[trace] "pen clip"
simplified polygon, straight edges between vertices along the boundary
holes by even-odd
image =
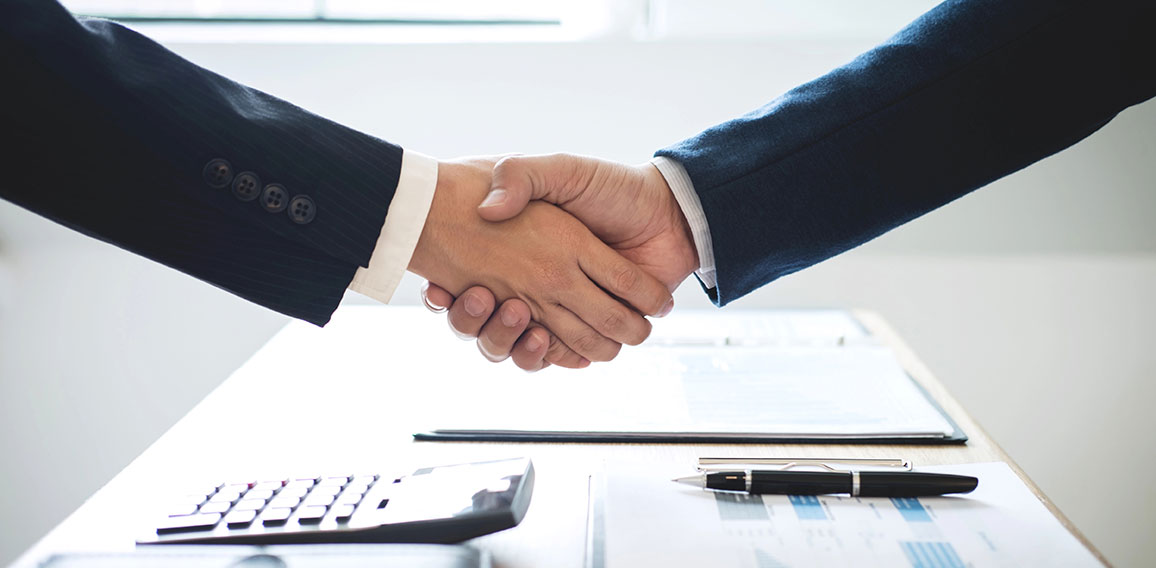
[[[813,467],[835,472],[849,472],[860,471],[865,468],[889,471],[911,471],[913,467],[912,461],[905,459],[850,458],[731,458],[703,457],[698,460],[698,470],[706,472],[734,470],[738,466],[755,466],[765,469],[785,470],[804,467]]]

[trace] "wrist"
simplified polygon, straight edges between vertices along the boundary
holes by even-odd
[[[432,269],[438,265],[439,251],[443,248],[439,241],[444,231],[444,221],[446,209],[446,202],[452,195],[453,166],[439,160],[437,178],[433,195],[428,213],[407,268],[411,272],[429,280],[436,277]]]
[[[669,237],[673,243],[671,250],[678,265],[688,276],[700,267],[700,259],[693,231],[683,207],[662,171],[652,163],[645,163],[640,168],[644,173],[645,184],[648,189],[647,193],[653,196],[654,201],[667,220]]]

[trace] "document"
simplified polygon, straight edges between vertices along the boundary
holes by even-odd
[[[760,495],[704,490],[672,482],[660,473],[639,468],[611,470],[592,479],[591,507],[586,564],[588,568],[612,568],[642,566],[692,567],[711,566],[774,568],[829,566],[875,566],[925,568],[961,568],[973,566],[1100,566],[1094,556],[1052,516],[1005,462],[919,468],[919,470],[975,476],[981,481],[975,492],[958,496],[907,498],[855,498],[845,495],[811,496]]]
[[[515,379],[506,374],[496,383],[473,378],[451,387],[462,401],[487,400],[485,408],[455,408],[450,400],[429,418],[432,431],[415,436],[419,439],[464,439],[544,441],[753,441],[878,440],[961,441],[967,439],[901,367],[891,349],[875,341],[847,311],[837,310],[794,311],[678,312],[656,322],[653,335],[643,346],[625,348],[614,362],[594,365],[580,373],[557,369]]]

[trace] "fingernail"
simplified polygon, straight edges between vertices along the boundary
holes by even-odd
[[[526,341],[525,347],[528,351],[533,352],[537,352],[542,348],[543,342],[535,335],[531,335]]]
[[[422,300],[424,304],[430,311],[434,313],[439,314],[446,312],[448,308],[441,306],[437,306],[430,302],[428,298],[423,295]]]
[[[655,316],[656,317],[660,318],[664,317],[669,314],[672,310],[674,306],[674,300],[672,297],[662,308]]]
[[[519,317],[511,309],[507,309],[502,311],[501,318],[502,323],[507,327],[514,328],[519,322]]]
[[[578,367],[581,368],[585,368],[589,366],[591,362],[587,359],[583,357],[578,363]]]
[[[468,314],[474,317],[480,317],[484,314],[485,308],[484,304],[477,298],[473,295],[465,297],[465,309]]]
[[[505,203],[507,199],[507,191],[499,188],[490,191],[480,205],[479,208],[485,208],[499,206]]]

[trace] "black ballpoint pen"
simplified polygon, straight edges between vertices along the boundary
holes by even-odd
[[[746,470],[742,471],[714,472],[674,479],[674,481],[716,490],[744,491],[755,494],[778,494],[813,495],[845,493],[854,496],[904,497],[934,496],[955,493],[969,493],[977,487],[978,479],[974,477],[939,473],[858,471],[844,472],[817,472],[770,470]]]

